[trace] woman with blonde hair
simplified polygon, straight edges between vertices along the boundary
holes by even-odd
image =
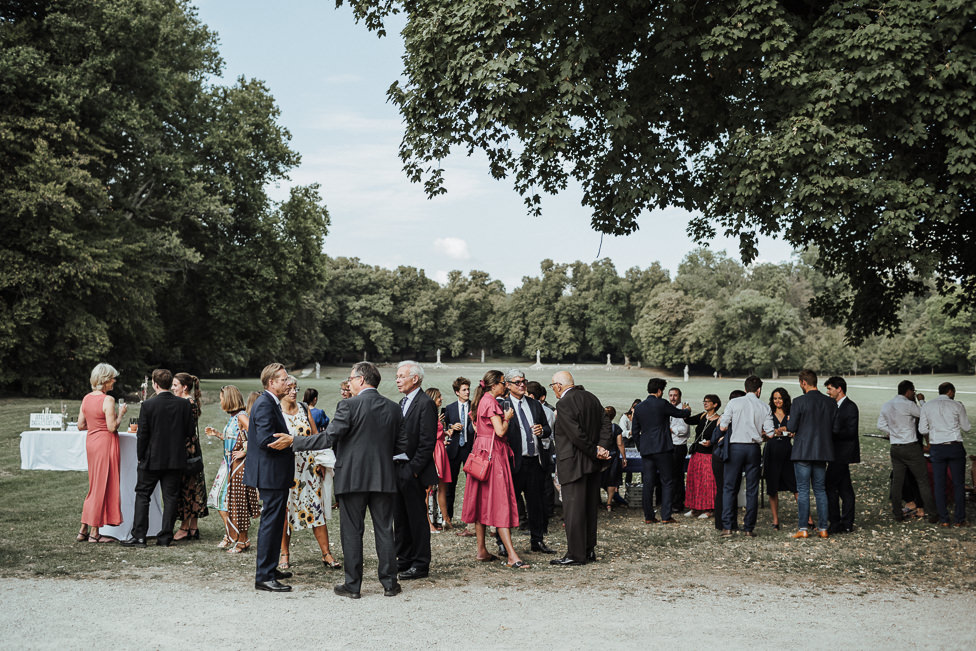
[[[113,538],[99,534],[99,526],[119,526],[123,521],[120,502],[120,460],[118,428],[122,418],[127,411],[127,406],[123,403],[116,414],[116,400],[107,393],[114,387],[119,372],[109,364],[100,363],[92,371],[90,377],[91,392],[84,397],[77,421],[79,430],[87,430],[86,447],[89,481],[89,490],[84,501],[81,519],[81,528],[76,538],[77,542],[105,543],[114,542]]]
[[[208,516],[207,499],[207,491],[203,467],[197,471],[184,473],[181,486],[181,494],[177,510],[177,517],[181,522],[180,530],[174,535],[173,540],[199,540],[200,536],[197,523],[199,517]],[[187,443],[187,458],[201,457],[202,453],[199,436],[198,424],[201,413],[201,395],[198,378],[185,372],[181,372],[174,375],[172,389],[173,394],[190,401],[195,426],[193,434]]]
[[[297,529],[311,528],[320,548],[323,565],[331,570],[343,567],[331,553],[327,522],[331,517],[332,498],[335,455],[329,451],[295,452],[295,480],[288,495],[288,513],[281,544],[280,567],[284,569],[290,568],[289,549],[292,532]],[[296,437],[317,434],[318,430],[309,413],[307,405],[297,401],[297,378],[288,375],[288,392],[281,399],[281,407],[290,435]]]
[[[243,473],[246,454],[248,419],[242,394],[236,386],[228,385],[220,390],[220,406],[230,417],[222,432],[208,426],[205,430],[206,435],[219,438],[223,443],[224,457],[208,499],[209,505],[217,509],[225,523],[225,536],[217,546],[221,548],[231,547],[230,552],[236,554],[250,547],[248,534],[250,519],[259,515],[260,511],[255,488],[243,486]]]
[[[507,441],[508,424],[515,412],[510,408],[503,412],[496,399],[505,394],[502,371],[489,370],[479,383],[472,401],[471,412],[475,417],[476,436],[471,455],[488,453],[491,457],[486,478],[482,482],[467,472],[462,513],[462,520],[467,523],[474,523],[477,537],[477,560],[485,562],[496,560],[495,556],[489,553],[485,544],[486,527],[494,526],[508,556],[506,566],[517,569],[530,568],[529,564],[522,561],[515,551],[511,536],[511,528],[520,525],[509,461],[512,451]]]

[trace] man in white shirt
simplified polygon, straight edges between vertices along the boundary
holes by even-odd
[[[687,443],[689,436],[690,428],[683,418],[670,417],[670,427],[674,448],[672,474],[673,487],[672,494],[673,500],[672,509],[673,513],[680,513],[684,507],[685,497],[685,468],[688,451]],[[669,401],[673,406],[681,408],[682,392],[678,387],[672,387],[669,391]]]
[[[892,476],[890,488],[890,500],[894,519],[899,522],[904,518],[901,507],[902,495],[906,469],[911,472],[922,498],[923,505],[916,510],[919,518],[925,517],[925,506],[931,507],[935,503],[927,479],[927,470],[922,447],[917,438],[917,423],[921,414],[915,398],[924,404],[924,394],[916,394],[912,381],[904,380],[898,384],[898,395],[881,407],[877,425],[880,430],[889,435],[892,467]]]
[[[954,400],[955,388],[951,383],[945,382],[938,387],[939,397],[922,405],[920,410],[919,431],[928,437],[929,451],[933,469],[935,503],[941,527],[950,526],[946,501],[946,470],[950,471],[953,483],[955,510],[954,514],[956,527],[968,526],[965,516],[965,471],[966,453],[962,439],[961,431],[969,431],[971,427],[966,410],[962,403]]]
[[[722,536],[729,537],[736,518],[737,496],[743,471],[746,476],[746,512],[743,524],[745,536],[756,537],[754,530],[758,512],[758,489],[761,460],[760,446],[764,432],[768,435],[774,431],[770,406],[760,400],[762,381],[757,375],[746,378],[744,386],[747,395],[730,400],[719,422],[720,431],[731,436],[729,443],[729,458],[725,465],[723,493]]]

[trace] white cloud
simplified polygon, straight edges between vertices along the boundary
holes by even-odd
[[[451,237],[444,237],[433,240],[435,248],[449,258],[455,260],[466,260],[471,258],[467,242],[461,238]]]
[[[432,277],[435,281],[442,285],[446,285],[448,281],[448,276],[449,272],[444,270],[438,270],[434,272]]]

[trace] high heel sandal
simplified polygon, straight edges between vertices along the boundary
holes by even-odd
[[[225,534],[222,539],[217,545],[218,548],[225,549],[229,547],[234,541],[232,540]]]
[[[234,542],[231,548],[227,549],[227,553],[233,554],[237,554],[245,552],[250,548],[249,539],[242,542]]]
[[[189,530],[187,529],[180,528],[174,535],[172,539],[174,542],[181,541],[189,539],[190,535]],[[182,533],[185,535],[178,535]]]
[[[76,538],[76,542],[84,542],[88,540],[89,536],[89,528],[86,526],[81,529],[78,533]]]
[[[323,565],[328,569],[338,569],[342,567],[342,563],[338,562],[332,554],[331,552],[327,552],[322,558]]]
[[[278,569],[282,570],[286,570],[290,569],[289,558],[289,554],[280,554],[280,561],[278,565]]]
[[[200,540],[199,529],[190,529],[186,538],[190,540]]]

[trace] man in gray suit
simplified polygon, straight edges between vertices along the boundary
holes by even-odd
[[[397,488],[393,457],[406,451],[406,438],[402,425],[401,411],[397,404],[376,392],[381,376],[376,366],[368,362],[354,364],[348,381],[354,397],[339,401],[335,414],[324,433],[300,438],[279,434],[272,447],[283,450],[291,445],[296,451],[334,448],[336,456],[334,486],[339,503],[345,582],[334,587],[336,595],[360,599],[363,567],[363,542],[365,513],[368,506],[373,523],[375,542],[379,564],[378,574],[386,596],[395,596],[402,591],[397,579],[396,551],[393,535],[394,498]]]

